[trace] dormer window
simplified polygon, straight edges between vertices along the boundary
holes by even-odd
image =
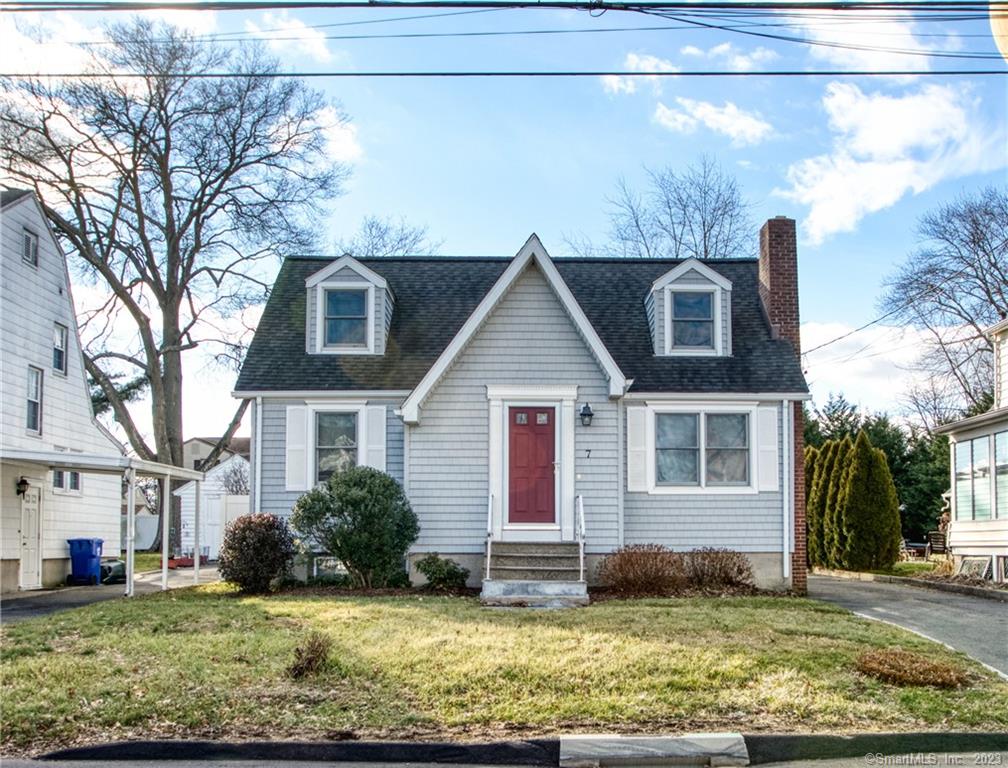
[[[714,291],[690,291],[686,292],[672,289],[670,293],[671,327],[671,344],[673,349],[694,350],[714,350]]]
[[[369,307],[368,297],[369,291],[365,289],[334,288],[325,290],[324,345],[328,348],[348,348],[366,349],[368,345]]]

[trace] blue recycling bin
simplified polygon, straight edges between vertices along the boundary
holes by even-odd
[[[101,580],[101,558],[103,543],[103,539],[79,538],[66,540],[69,546],[71,561],[71,573],[67,578],[67,584],[83,584],[98,585]]]

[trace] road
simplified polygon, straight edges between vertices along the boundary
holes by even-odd
[[[892,623],[939,641],[980,661],[1008,677],[1008,603],[1000,601],[901,584],[861,581],[810,575],[808,582],[808,593],[810,597],[839,605],[859,615]]]

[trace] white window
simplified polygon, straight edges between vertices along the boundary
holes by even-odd
[[[28,366],[27,391],[26,426],[28,431],[41,435],[42,426],[43,370],[32,366]]]
[[[323,307],[324,311],[322,327],[324,338],[324,347],[332,349],[356,349],[365,350],[369,348],[371,307],[370,292],[367,288],[340,288],[325,289]]]
[[[678,291],[672,288],[670,295],[671,344],[673,349],[696,349],[713,350],[715,329],[714,324],[714,291]]]
[[[971,439],[959,439],[954,445],[955,519],[960,520],[970,520],[983,521],[1008,517],[1008,431],[991,435],[984,435]]]
[[[81,490],[81,477],[79,472],[71,470],[61,470],[57,469],[53,471],[53,486],[54,492],[61,493],[79,493]]]
[[[67,353],[68,331],[67,327],[59,323],[55,323],[54,328],[53,353],[53,369],[65,374],[67,371]]]
[[[726,486],[747,487],[750,483],[751,454],[749,441],[750,423],[749,413],[669,413],[657,412],[655,416],[655,481],[657,486],[690,486],[707,487]]]
[[[316,411],[315,416],[315,481],[321,483],[327,481],[332,474],[358,465],[358,411],[346,412]]]
[[[24,228],[23,233],[23,244],[22,257],[24,261],[34,267],[38,266],[38,248],[39,242],[38,235],[30,230]]]
[[[53,488],[61,490],[64,488],[65,480],[65,474],[63,470],[58,470],[53,470]]]

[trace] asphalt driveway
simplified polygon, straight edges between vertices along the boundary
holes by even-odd
[[[103,601],[123,598],[125,584],[67,587],[49,590],[42,590],[5,595],[0,600],[0,624],[7,624],[33,617],[42,616]],[[134,579],[134,595],[161,591],[161,571],[137,573]],[[192,568],[169,571],[168,589],[192,586]],[[220,578],[216,568],[202,567],[200,571],[200,583],[215,582]]]
[[[1008,678],[1008,603],[977,597],[900,584],[860,581],[811,575],[808,580],[808,593],[810,597],[839,605],[859,615],[892,623],[939,641],[988,665]]]

